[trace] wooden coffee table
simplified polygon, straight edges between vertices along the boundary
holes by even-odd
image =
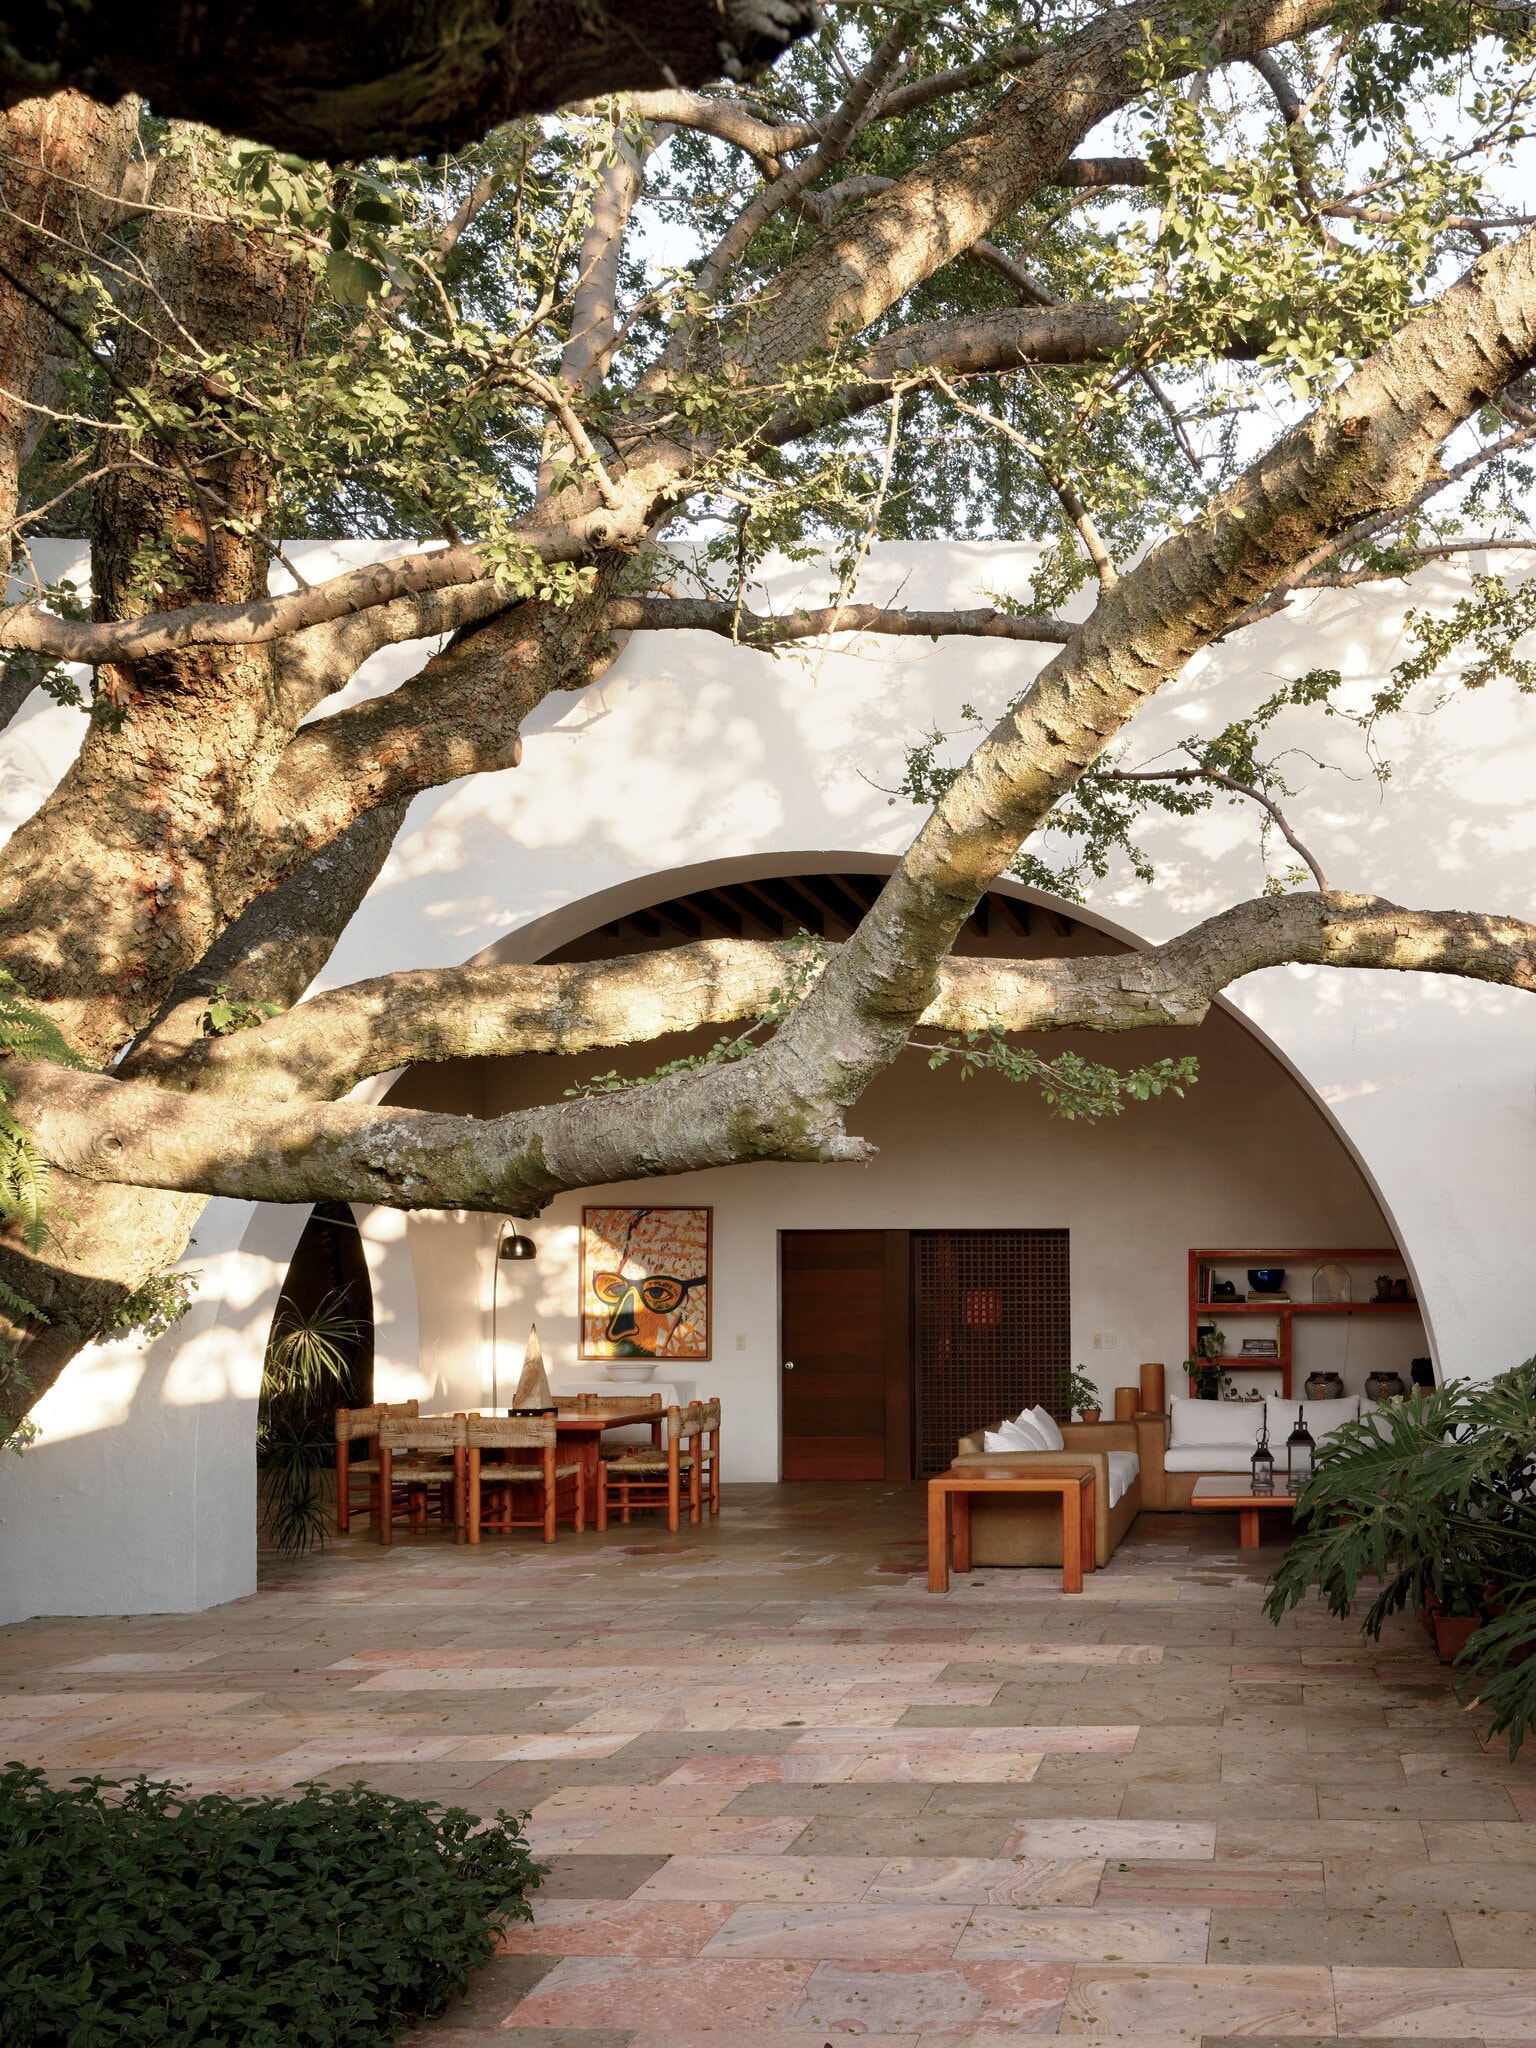
[[[1260,1515],[1267,1511],[1290,1510],[1295,1506],[1295,1495],[1285,1490],[1287,1482],[1277,1478],[1275,1492],[1256,1495],[1240,1475],[1229,1475],[1204,1475],[1197,1479],[1193,1490],[1192,1507],[1201,1510],[1236,1510],[1239,1518],[1239,1542],[1241,1548],[1258,1548],[1260,1541]]]
[[[1093,1572],[1096,1565],[1096,1482],[1092,1467],[1077,1472],[1002,1476],[985,1476],[948,1471],[928,1481],[928,1552],[929,1590],[948,1592],[951,1552],[955,1571],[970,1570],[970,1496],[1009,1493],[1054,1493],[1062,1500],[1063,1590],[1067,1593],[1081,1593],[1084,1571]]]

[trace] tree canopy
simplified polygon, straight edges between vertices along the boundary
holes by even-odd
[[[561,1190],[759,1159],[860,1160],[854,1105],[919,1027],[1088,1115],[1180,1081],[1177,1062],[1117,1071],[1023,1056],[1016,1033],[1193,1023],[1238,976],[1289,960],[1536,983],[1536,930],[1499,912],[1410,910],[1334,889],[1289,820],[1273,736],[1306,704],[1376,728],[1457,656],[1471,681],[1536,682],[1518,644],[1536,615],[1536,578],[1477,576],[1449,619],[1415,612],[1411,572],[1476,547],[1530,548],[1536,232],[1514,201],[1536,64],[1528,9],[1281,0],[950,8],[916,1],[837,8],[754,89],[667,86],[513,121],[442,157],[334,166],[67,91],[11,110],[1,231],[0,515],[12,539],[14,603],[0,615],[7,716],[38,684],[68,699],[84,662],[89,720],[69,774],[0,853],[0,966],[13,982],[0,1261],[17,1361],[6,1392],[18,1415],[84,1341],[148,1304],[208,1195],[535,1212]],[[765,651],[842,632],[989,636],[1053,650],[964,733],[914,734],[907,781],[928,819],[854,937],[829,952],[728,941],[589,965],[408,971],[303,1001],[420,791],[516,763],[529,711],[600,676],[632,630],[703,630]],[[952,958],[956,932],[999,874],[1072,896],[1140,851],[1138,819],[1237,798],[1275,849],[1267,892],[1130,961]],[[1135,753],[1135,714],[1204,647],[1250,630],[1309,590],[1369,582],[1399,588],[1413,650],[1362,709],[1329,672],[1262,684],[1244,716],[1156,760]],[[720,1021],[748,1025],[723,1055],[488,1123],[346,1100],[359,1081],[413,1060],[630,1043]],[[857,602],[858,571],[874,538],[958,535],[1044,542],[1031,587],[965,611],[912,613]],[[388,541],[383,562],[308,586],[287,555],[294,540],[347,534]],[[827,605],[775,617],[759,572],[783,553],[831,561]],[[388,695],[329,710],[364,660],[388,644],[420,645],[420,667]],[[31,539],[89,535],[89,598],[32,574]]]

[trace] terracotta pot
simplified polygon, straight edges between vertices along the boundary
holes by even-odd
[[[1481,1625],[1481,1617],[1447,1616],[1442,1614],[1434,1617],[1433,1628],[1438,1657],[1442,1664],[1452,1663],[1470,1637]]]
[[[1102,1411],[1098,1408],[1088,1408],[1080,1411],[1082,1421],[1086,1423],[1099,1423]]]

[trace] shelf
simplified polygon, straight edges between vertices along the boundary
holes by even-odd
[[[1416,1300],[1387,1302],[1372,1300],[1353,1302],[1246,1302],[1198,1301],[1194,1305],[1200,1311],[1212,1311],[1222,1314],[1261,1314],[1273,1316],[1283,1314],[1386,1312],[1418,1311],[1421,1306]]]

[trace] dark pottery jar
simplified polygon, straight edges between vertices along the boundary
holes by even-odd
[[[1367,1379],[1365,1389],[1367,1395],[1372,1401],[1380,1402],[1385,1400],[1406,1397],[1407,1390],[1400,1374],[1395,1371],[1388,1372],[1373,1372]]]
[[[1345,1393],[1342,1377],[1336,1372],[1328,1371],[1309,1374],[1304,1383],[1305,1391],[1309,1399],[1318,1400],[1343,1398]]]

